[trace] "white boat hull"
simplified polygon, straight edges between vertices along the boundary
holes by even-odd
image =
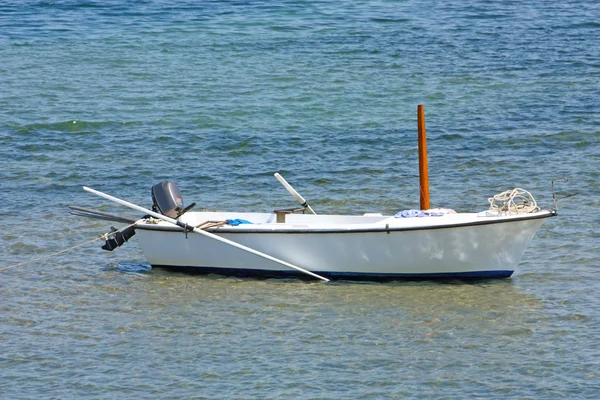
[[[340,216],[288,215],[285,223],[275,223],[275,214],[259,213],[219,213],[189,212],[180,219],[190,225],[196,225],[206,221],[221,221],[238,218],[254,222],[253,224],[234,226],[227,225],[209,230],[210,232],[331,279],[374,280],[408,279],[497,278],[510,277],[519,263],[526,248],[545,219],[554,215],[554,211],[542,211],[531,214],[497,217],[483,217],[476,214],[450,214],[440,217],[412,218],[400,218],[377,216]],[[146,258],[152,266],[177,270],[240,276],[284,277],[288,276],[309,277],[302,273],[202,235],[191,232],[185,233],[182,228],[163,222],[141,220],[136,226],[136,233]]]

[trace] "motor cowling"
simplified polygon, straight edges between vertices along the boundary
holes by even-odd
[[[153,211],[175,219],[185,212],[181,193],[177,185],[172,182],[164,181],[157,184],[152,187]]]

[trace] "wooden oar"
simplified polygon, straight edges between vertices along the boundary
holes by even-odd
[[[302,196],[278,173],[273,174],[277,180],[285,187],[292,196],[296,198],[296,200],[300,203],[302,207],[305,207],[309,209],[312,213],[316,215],[314,211]]]
[[[69,205],[68,207],[73,210],[71,214],[84,217],[91,218],[107,220],[117,222],[132,224],[137,221],[134,219],[118,215],[102,212],[97,210],[93,210],[77,206]]]
[[[296,270],[327,282],[330,280],[312,272],[279,259],[264,253],[211,233],[196,228],[178,220],[173,219],[158,213],[145,209],[142,207],[117,198],[90,188],[84,186],[83,190],[128,207],[145,213],[156,218],[158,218],[170,223],[181,227],[186,230],[192,231],[210,238],[232,246],[258,256]]]

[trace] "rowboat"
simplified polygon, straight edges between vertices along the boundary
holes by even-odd
[[[147,214],[138,221],[79,208],[76,212],[82,215],[131,223],[122,230],[113,229],[102,248],[112,251],[137,233],[142,250],[148,262],[153,266],[172,270],[238,276],[317,278],[326,281],[334,279],[379,281],[405,279],[471,279],[508,278],[514,273],[527,247],[544,221],[558,213],[553,183],[554,209],[540,210],[531,194],[523,189],[515,188],[489,198],[490,209],[476,213],[456,213],[451,210],[429,209],[429,196],[424,112],[422,104],[417,107],[421,210],[403,210],[393,215],[372,214],[356,215],[317,215],[303,197],[277,172],[274,177],[300,202],[300,208],[258,213],[238,212],[190,211],[193,205],[184,208],[180,190],[171,182],[162,182],[152,187],[153,207],[152,211],[87,187],[83,190]]]
[[[527,247],[545,220],[556,215],[556,209],[541,210],[534,201],[514,188],[510,202],[505,201],[499,206],[491,204],[490,209],[482,212],[458,213],[448,210],[406,210],[393,215],[374,213],[359,215],[317,215],[304,199],[278,174],[274,174],[303,206],[297,209],[276,210],[271,212],[193,211],[185,210],[179,189],[172,182],[162,182],[152,188],[154,207],[151,211],[86,187],[87,191],[147,213],[144,218],[134,221],[125,232],[117,231],[112,239],[107,240],[108,251],[120,245],[136,233],[142,251],[151,267],[171,270],[231,276],[319,278],[325,280],[365,280],[372,281],[440,279],[474,279],[507,278],[514,273]]]
[[[450,214],[436,217],[410,218],[397,218],[393,216],[360,216],[293,214],[287,216],[285,222],[277,222],[277,213],[192,212],[181,219],[188,225],[195,226],[207,221],[251,221],[251,224],[223,225],[209,229],[214,234],[314,272],[329,279],[370,280],[460,278],[501,278],[510,277],[518,265],[527,246],[545,219],[553,215],[549,210],[521,216],[483,217],[473,213]],[[185,234],[184,229],[163,221],[142,220],[135,227],[139,242],[147,260],[152,266],[176,270],[243,276],[282,277],[301,276],[300,272],[286,268],[277,263],[198,235]]]

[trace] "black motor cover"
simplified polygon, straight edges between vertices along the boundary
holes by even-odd
[[[153,211],[158,212],[170,218],[178,218],[184,209],[181,193],[179,189],[174,183],[168,181],[164,181],[152,187]]]

